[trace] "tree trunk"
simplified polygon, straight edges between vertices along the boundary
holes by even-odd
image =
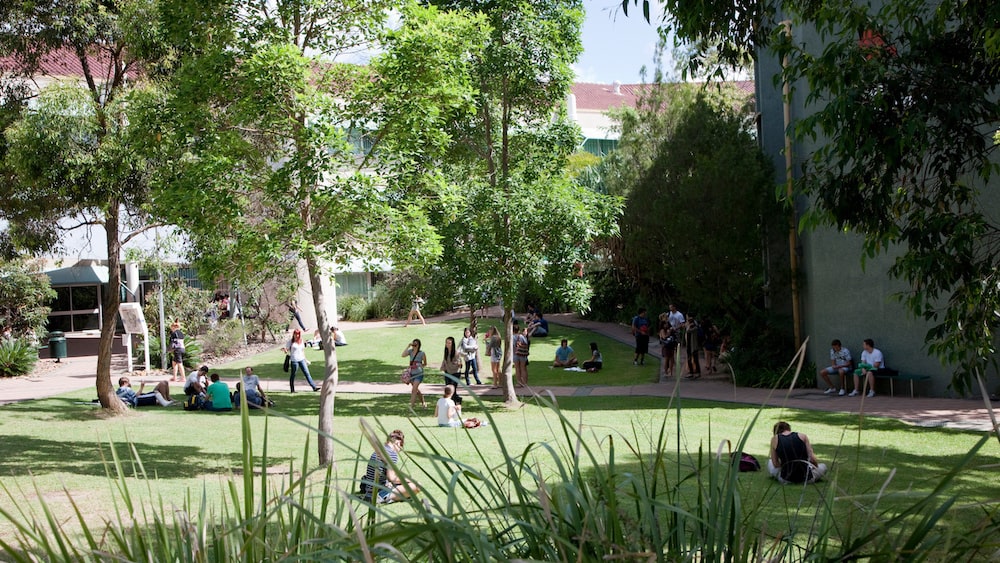
[[[116,199],[110,203],[105,219],[109,277],[108,288],[103,297],[101,336],[99,342],[96,376],[96,385],[98,398],[102,407],[116,414],[127,413],[128,407],[117,397],[111,378],[111,360],[119,310],[121,280],[120,257],[121,248],[119,228],[119,207]]]
[[[515,382],[512,368],[513,358],[513,317],[511,313],[511,309],[505,305],[503,313],[503,319],[505,328],[504,351],[501,368],[504,374],[505,384],[503,391],[504,395],[504,401],[507,406],[513,407],[520,404],[516,394],[514,386]]]
[[[332,437],[336,387],[339,381],[339,371],[335,345],[331,336],[330,325],[327,319],[321,269],[314,254],[308,253],[305,257],[306,264],[312,292],[317,322],[317,327],[320,331],[325,359],[325,373],[320,392],[318,428],[320,432],[317,439],[319,464],[324,466],[331,464],[334,460],[334,443]]]

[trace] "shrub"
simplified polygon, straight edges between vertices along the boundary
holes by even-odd
[[[242,325],[237,321],[224,321],[217,322],[215,327],[210,329],[201,337],[200,341],[203,353],[209,355],[217,357],[229,354],[238,349],[244,346],[244,333]]]
[[[33,345],[28,339],[1,339],[0,344],[0,377],[13,377],[26,375],[32,371],[38,359],[37,347]]]
[[[349,295],[340,299],[338,305],[343,319],[350,321],[363,321],[368,319],[368,303],[362,296],[354,295]]]
[[[56,292],[51,289],[48,277],[40,271],[36,263],[18,260],[12,261],[0,260],[0,334],[10,333],[15,337],[21,337],[30,334],[43,335],[50,309],[45,303],[56,297]]]
[[[368,318],[373,319],[383,319],[393,317],[393,310],[392,299],[386,287],[381,283],[375,285],[374,294],[368,305]]]

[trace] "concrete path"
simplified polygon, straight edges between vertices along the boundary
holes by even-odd
[[[726,374],[714,374],[694,380],[669,378],[662,382],[628,386],[585,385],[574,387],[525,388],[526,393],[551,394],[556,397],[577,396],[643,396],[664,397],[664,407],[672,397],[709,400],[779,408],[814,410],[893,418],[915,425],[979,431],[990,431],[995,425],[983,399],[910,398],[908,389],[898,389],[895,397],[880,395],[873,398],[826,395],[819,389],[772,390],[734,387]],[[56,366],[41,374],[20,378],[0,378],[0,405],[51,396],[93,387],[96,374],[96,356],[65,358]],[[593,331],[626,344],[632,344],[633,340],[626,326],[613,323],[602,323],[579,318],[572,314],[553,314],[545,317],[552,323]],[[342,381],[337,390],[341,393],[409,394],[409,386],[397,383],[371,383]],[[376,321],[360,323],[340,322],[339,326],[349,335],[355,329],[382,327],[402,327],[403,321]],[[501,395],[500,390],[491,390],[488,385],[472,385],[471,390],[485,396]],[[429,319],[434,322],[467,318],[468,313],[454,313]],[[442,384],[425,384],[425,395],[440,394]],[[658,367],[654,364],[635,368],[648,371],[652,380]],[[155,381],[168,378],[165,374],[157,377],[155,372],[145,381]],[[264,384],[278,384],[269,379]]]

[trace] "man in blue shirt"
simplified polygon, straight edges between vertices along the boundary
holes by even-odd
[[[559,346],[555,352],[555,358],[553,363],[553,367],[569,367],[576,366],[578,362],[573,349],[568,346],[568,339],[562,339]]]
[[[538,312],[536,320],[528,324],[528,336],[548,336],[548,323],[541,312]]]

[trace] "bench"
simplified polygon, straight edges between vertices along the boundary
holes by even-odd
[[[914,381],[926,381],[932,378],[928,375],[904,374],[897,372],[894,370],[887,370],[883,373],[876,372],[875,377],[878,379],[887,379],[890,383],[890,396],[894,396],[894,380],[902,380],[909,381],[911,398],[914,398]]]

